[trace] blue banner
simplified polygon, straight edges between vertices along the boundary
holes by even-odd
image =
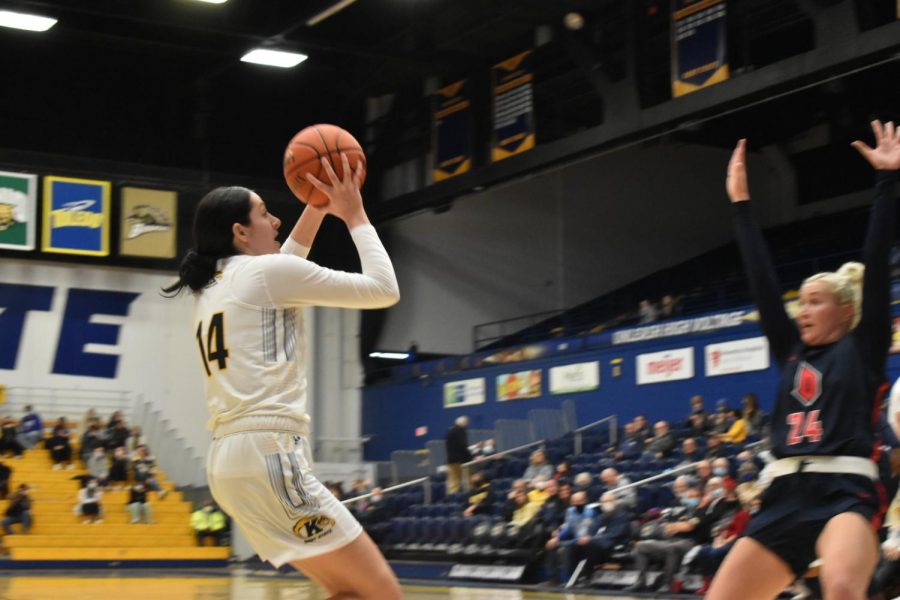
[[[532,149],[535,145],[533,92],[532,55],[531,51],[526,51],[496,65],[492,68],[493,120],[491,159],[495,162]]]
[[[726,41],[726,0],[673,0],[671,28],[671,48],[672,65],[671,72],[673,97],[678,97],[728,79],[729,75]]]
[[[468,80],[463,79],[438,90],[434,96],[433,121],[433,152],[434,156],[433,179],[437,182],[469,171],[472,164],[471,102],[469,98]]]
[[[107,256],[109,252],[110,206],[110,182],[49,176],[44,178],[43,217],[43,240],[42,249],[46,252],[94,256]]]

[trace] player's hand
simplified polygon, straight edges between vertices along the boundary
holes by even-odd
[[[306,179],[329,198],[329,202],[325,207],[326,212],[342,219],[350,227],[368,222],[363,207],[359,186],[364,174],[363,161],[358,161],[356,171],[351,171],[347,155],[341,152],[341,158],[343,170],[343,180],[338,178],[329,160],[325,156],[321,159],[323,167],[330,184],[324,183],[311,174],[307,174]]]
[[[889,121],[884,126],[879,120],[875,120],[870,123],[875,137],[876,147],[873,149],[864,142],[857,140],[851,144],[876,170],[895,170],[900,169],[900,128],[895,130],[894,123]]]
[[[728,165],[726,184],[726,188],[730,201],[733,203],[745,201],[750,199],[747,177],[746,166],[746,139],[740,139],[737,144]]]

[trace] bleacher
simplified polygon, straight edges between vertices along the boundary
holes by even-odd
[[[21,524],[12,525],[15,534],[3,536],[3,547],[8,552],[6,568],[28,567],[107,566],[113,562],[121,566],[225,566],[230,555],[229,547],[199,547],[190,525],[191,505],[160,470],[155,472],[156,479],[167,494],[163,500],[151,492],[148,497],[153,513],[153,524],[131,524],[126,504],[129,497],[128,489],[105,491],[102,498],[103,524],[84,524],[81,517],[73,511],[81,484],[77,477],[88,474],[75,459],[75,468],[54,470],[50,454],[42,445],[25,452],[21,459],[3,459],[13,471],[10,483],[10,494],[23,482],[30,487],[33,523],[29,534],[21,534]],[[0,514],[4,514],[9,501],[0,501]],[[77,440],[72,439],[73,454],[77,454]]]

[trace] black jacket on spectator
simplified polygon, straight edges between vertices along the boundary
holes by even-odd
[[[20,492],[17,492],[13,494],[5,514],[8,517],[19,518],[26,511],[30,510],[31,506],[31,500],[28,495]]]
[[[655,454],[660,453],[664,459],[670,456],[676,447],[676,441],[672,433],[669,432],[662,436],[654,437],[644,451]]]
[[[468,448],[467,433],[465,428],[458,425],[455,425],[448,430],[446,437],[446,444],[447,460],[448,464],[460,464],[468,462],[473,458]]]
[[[564,522],[568,505],[556,495],[547,499],[541,508],[538,517],[548,530],[552,530],[561,526]]]
[[[11,477],[12,472],[11,468],[4,464],[0,464],[0,500],[5,499],[9,492],[9,481]]]
[[[620,446],[621,460],[633,460],[640,457],[644,448],[644,439],[635,434],[634,435],[625,437]]]
[[[147,489],[145,488],[141,491],[137,491],[134,486],[130,490],[128,504],[136,503],[140,503],[142,504],[147,502]]]

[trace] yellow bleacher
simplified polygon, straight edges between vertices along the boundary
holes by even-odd
[[[85,561],[160,560],[186,562],[197,560],[227,560],[231,553],[228,547],[199,547],[190,525],[191,506],[165,477],[165,473],[157,470],[156,479],[168,493],[162,501],[154,491],[148,494],[153,513],[153,524],[131,524],[126,504],[129,496],[128,489],[105,491],[101,501],[104,522],[100,524],[82,524],[83,518],[73,512],[81,482],[73,478],[87,473],[76,458],[74,469],[54,470],[49,451],[41,447],[26,451],[22,459],[2,459],[13,471],[9,486],[11,494],[22,482],[28,484],[31,490],[33,523],[30,533],[3,536],[2,543],[12,561]],[[0,501],[0,519],[5,512],[8,501]],[[19,532],[21,525],[13,525],[14,532]],[[73,448],[73,457],[78,449]]]

